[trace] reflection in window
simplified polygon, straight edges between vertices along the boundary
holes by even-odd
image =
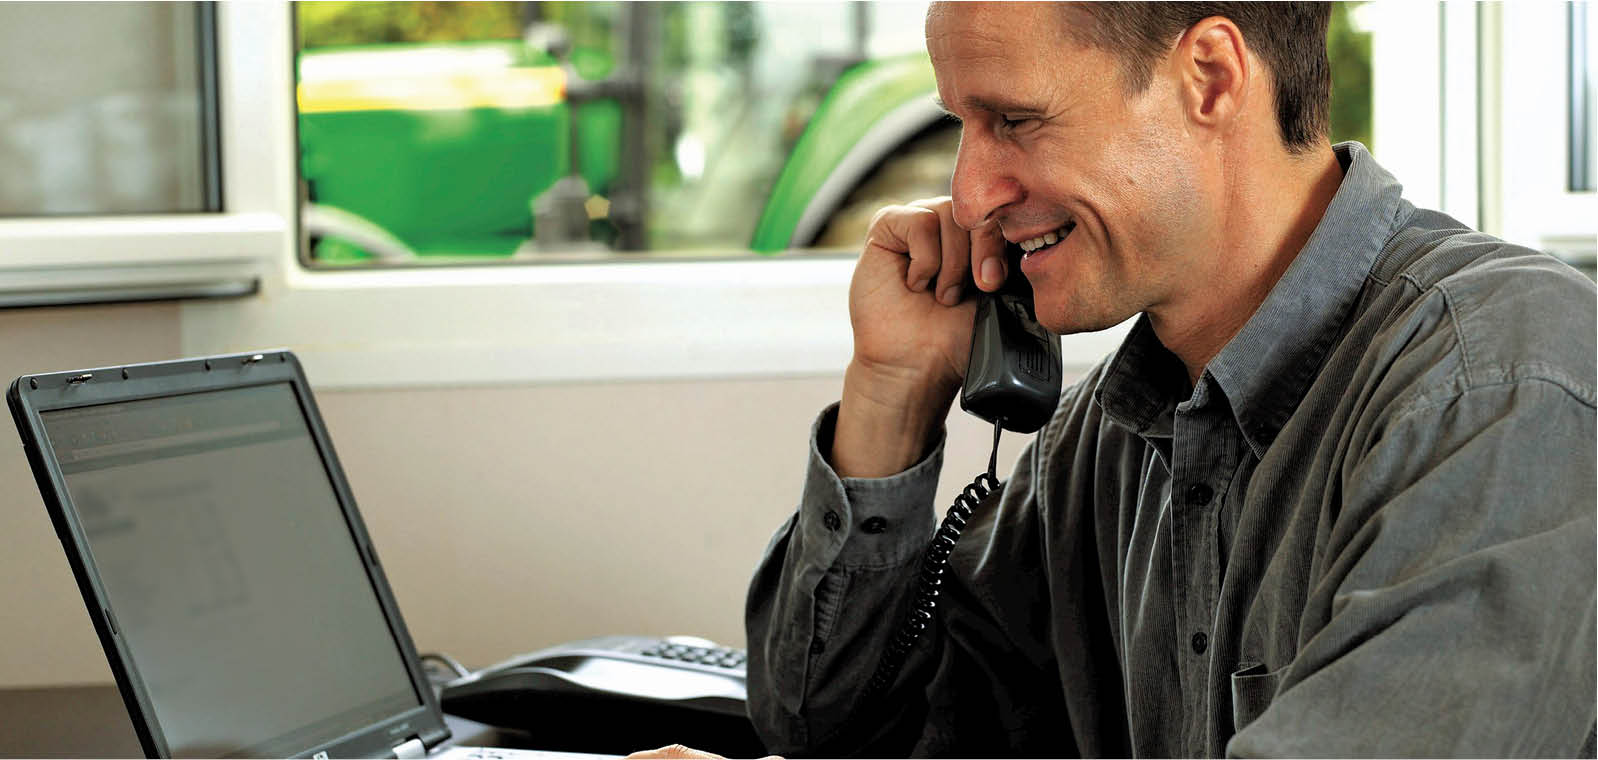
[[[0,216],[182,212],[216,210],[213,150],[206,150],[214,122],[209,103],[210,9],[196,3],[133,2],[121,3],[0,2]]]

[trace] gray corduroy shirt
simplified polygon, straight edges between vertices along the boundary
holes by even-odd
[[[817,420],[801,505],[774,538],[752,582],[748,603],[750,714],[772,751],[789,754],[1194,756],[1241,755],[1567,755],[1590,750],[1595,700],[1595,294],[1591,281],[1542,253],[1510,245],[1402,200],[1399,184],[1356,143],[1335,148],[1346,175],[1317,229],[1257,312],[1191,385],[1182,366],[1141,319],[1118,351],[1065,391],[1056,414],[1027,449],[1000,495],[982,506],[954,551],[936,625],[916,648],[892,694],[865,701],[858,696],[905,610],[923,550],[939,516],[931,502],[943,446],[902,474],[882,479],[840,479],[827,463],[835,406]]]

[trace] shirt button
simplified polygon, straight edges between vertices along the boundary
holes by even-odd
[[[865,520],[861,525],[861,529],[865,532],[871,534],[879,534],[884,532],[887,528],[887,521],[882,516],[874,516]]]
[[[1191,485],[1187,492],[1187,501],[1191,504],[1197,506],[1205,506],[1210,502],[1213,496],[1213,492],[1210,487],[1201,483]]]
[[[824,515],[823,520],[825,527],[830,531],[837,531],[841,525],[841,519],[835,511],[829,510]]]
[[[1195,632],[1191,639],[1191,645],[1194,653],[1202,655],[1206,651],[1208,639],[1204,632]]]

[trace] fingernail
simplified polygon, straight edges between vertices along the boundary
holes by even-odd
[[[926,289],[930,278],[926,278],[918,280],[910,286],[910,292],[919,292]]]
[[[983,262],[981,272],[984,284],[990,287],[995,287],[1003,283],[1004,277],[1004,272],[1002,264],[996,259],[990,258]]]
[[[951,285],[943,290],[939,296],[940,302],[947,306],[953,306],[959,302],[960,293],[960,289],[958,285]]]

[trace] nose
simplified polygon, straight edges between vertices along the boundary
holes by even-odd
[[[967,131],[962,134],[958,150],[951,185],[954,221],[967,230],[975,229],[994,221],[994,214],[1005,206],[1023,200],[1024,194],[1020,184],[1008,167],[1001,148]]]

